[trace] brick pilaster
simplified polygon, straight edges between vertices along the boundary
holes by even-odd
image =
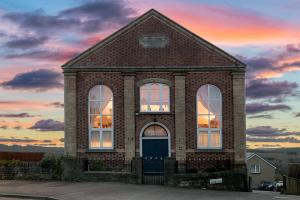
[[[179,75],[180,76],[175,75],[175,128],[176,148],[176,160],[183,160],[187,157],[185,152],[186,148],[186,144],[185,123],[186,123],[185,118],[185,76]]]
[[[125,144],[125,160],[131,160],[134,156],[135,158],[135,96],[134,92],[135,84],[135,77],[133,76],[124,76],[124,122],[125,128],[124,126]]]
[[[76,156],[77,147],[77,143],[76,138],[77,137],[76,132],[77,128],[76,127],[77,120],[76,109],[76,74],[72,73],[68,73],[64,74],[64,104],[65,126],[64,130],[65,134],[65,155],[74,156]]]
[[[246,123],[245,120],[245,76],[244,72],[234,72],[233,74],[232,72],[233,84],[233,117],[234,139],[234,160],[236,164],[244,164],[245,162],[246,139],[245,130]]]

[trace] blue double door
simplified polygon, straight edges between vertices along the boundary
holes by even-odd
[[[145,174],[155,174],[164,173],[164,159],[169,156],[168,155],[168,139],[143,139],[142,142],[142,147],[144,171]]]

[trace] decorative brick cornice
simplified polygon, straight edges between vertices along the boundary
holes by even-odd
[[[244,68],[239,67],[235,66],[145,66],[141,67],[133,66],[101,66],[93,67],[81,66],[83,67],[75,68],[65,68],[64,71],[65,74],[80,72],[121,72],[125,74],[123,75],[129,74],[133,74],[137,72],[171,72],[178,73],[197,72],[220,71],[244,72],[245,74],[246,69]]]

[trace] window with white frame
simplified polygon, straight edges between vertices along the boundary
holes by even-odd
[[[160,83],[149,83],[142,85],[140,88],[140,112],[169,112],[170,110],[170,94],[169,90],[170,90],[168,85]]]
[[[222,148],[222,96],[220,90],[216,86],[209,84],[201,86],[198,90],[197,95],[197,149],[218,149]]]
[[[250,172],[253,173],[261,173],[261,169],[259,164],[253,164],[251,165],[250,166]]]
[[[89,149],[113,149],[113,94],[111,90],[107,86],[103,85],[97,85],[90,90],[89,95]]]

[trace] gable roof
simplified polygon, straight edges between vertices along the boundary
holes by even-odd
[[[165,16],[159,12],[153,9],[150,10],[133,21],[117,31],[85,51],[62,65],[63,70],[64,69],[66,68],[70,68],[74,65],[79,61],[87,57],[94,52],[99,49],[105,46],[111,42],[119,36],[125,33],[126,33],[139,24],[143,23],[144,22],[148,19],[152,17],[154,17],[167,24],[172,28],[176,30],[184,35],[189,38],[197,42],[197,44],[203,46],[201,47],[205,47],[210,51],[216,53],[230,60],[234,63],[234,65],[238,67],[245,68],[245,64],[229,54],[223,50],[219,48],[202,38],[183,27],[169,18]]]
[[[246,161],[247,161],[255,156],[256,156],[260,159],[262,160],[269,165],[275,169],[277,168],[273,165],[273,164],[266,160],[262,157],[255,153],[248,153],[247,151],[246,156]]]

